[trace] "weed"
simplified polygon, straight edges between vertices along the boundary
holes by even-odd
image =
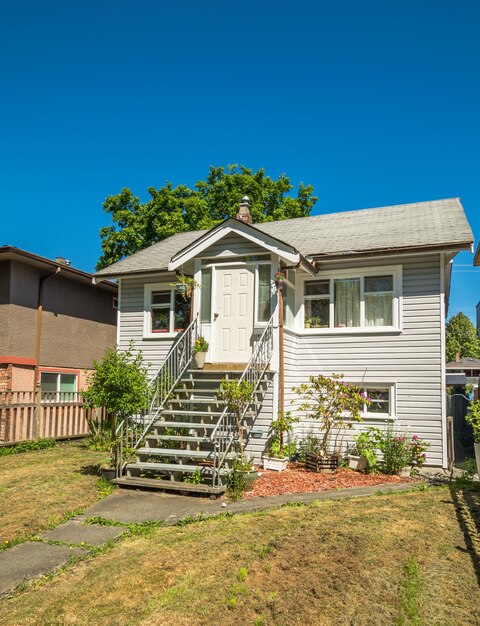
[[[97,489],[99,494],[102,499],[109,495],[115,491],[117,487],[109,481],[103,476],[98,479],[97,485]]]
[[[271,572],[271,565],[270,563],[266,563],[265,566],[265,572],[268,574],[272,573]]]
[[[56,440],[51,438],[43,438],[38,440],[30,441],[24,441],[12,446],[4,446],[0,447],[0,456],[7,456],[27,452],[42,450],[55,447],[57,444]]]
[[[237,580],[240,582],[246,581],[245,580],[248,574],[248,570],[247,567],[241,567],[238,572],[237,575]]]
[[[263,615],[259,615],[255,621],[254,626],[264,626],[265,624],[265,619]]]

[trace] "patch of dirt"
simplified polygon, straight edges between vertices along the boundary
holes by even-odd
[[[278,495],[314,492],[347,488],[373,486],[387,483],[400,484],[416,482],[411,478],[407,479],[396,476],[381,474],[366,474],[345,468],[339,468],[337,472],[332,474],[307,471],[303,463],[289,463],[287,469],[282,472],[267,470],[261,470],[253,489],[244,494],[245,499]]]

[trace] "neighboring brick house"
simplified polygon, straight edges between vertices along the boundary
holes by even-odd
[[[0,391],[34,391],[36,379],[44,392],[75,392],[84,388],[86,379],[85,372],[93,367],[93,359],[101,359],[106,347],[115,345],[117,316],[117,284],[108,281],[94,286],[91,274],[75,269],[64,259],[50,260],[11,246],[2,246],[0,250]]]

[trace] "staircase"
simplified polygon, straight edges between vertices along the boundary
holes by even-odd
[[[250,404],[244,409],[243,422],[246,429],[246,440],[272,378],[272,373],[268,369],[272,347],[272,324],[270,323],[255,347],[250,361],[244,369],[191,369],[191,355],[188,351],[196,336],[196,326],[193,322],[184,334],[189,333],[183,342],[182,364],[178,367],[172,365],[179,360],[169,355],[150,386],[149,410],[143,415],[133,416],[122,422],[118,430],[119,442],[116,485],[203,494],[215,497],[225,492],[227,477],[236,454],[235,450],[238,434],[234,419],[219,396],[221,380],[226,379],[249,380],[253,390]],[[168,374],[170,388],[165,383],[165,370]],[[136,460],[129,460],[132,450]]]

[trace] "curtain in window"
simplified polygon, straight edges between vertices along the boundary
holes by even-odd
[[[335,327],[360,327],[360,278],[353,278],[351,279],[336,279],[334,282],[334,300],[335,322]]]
[[[366,326],[393,326],[392,311],[392,305],[393,295],[389,293],[385,294],[365,294],[365,322]]]

